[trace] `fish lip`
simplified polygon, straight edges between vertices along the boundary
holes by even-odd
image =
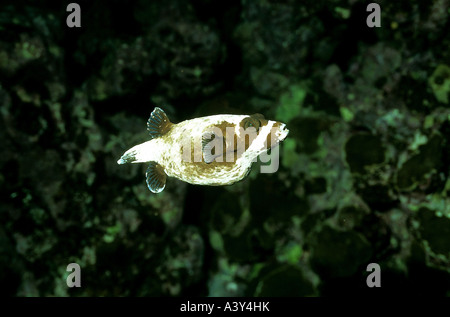
[[[279,142],[283,141],[285,138],[286,140],[286,138],[289,133],[289,129],[286,128],[286,124],[282,123],[280,126],[280,131]]]

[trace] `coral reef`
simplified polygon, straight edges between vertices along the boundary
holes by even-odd
[[[0,136],[3,145],[0,160],[0,270],[1,294],[8,296],[322,296],[367,294],[370,290],[365,283],[368,263],[380,263],[383,295],[450,295],[450,76],[450,1],[379,1],[382,11],[382,28],[368,28],[365,23],[367,14],[365,1],[252,1],[168,0],[162,3],[140,0],[116,1],[81,2],[82,28],[67,28],[65,7],[52,1],[0,4]],[[125,150],[148,139],[145,122],[155,106],[162,107],[174,122],[215,113],[258,113],[287,123],[290,134],[280,147],[280,165],[277,173],[261,174],[259,161],[244,181],[228,187],[198,187],[171,179],[163,193],[154,195],[145,187],[145,165],[118,166],[116,161]],[[75,261],[82,269],[82,288],[68,288],[66,266]]]

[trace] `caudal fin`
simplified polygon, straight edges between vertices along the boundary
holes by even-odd
[[[135,161],[136,161],[136,151],[128,151],[116,162],[119,164],[131,163]]]

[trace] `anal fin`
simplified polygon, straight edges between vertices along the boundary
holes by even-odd
[[[162,166],[155,162],[150,162],[150,163],[147,169],[146,175],[146,179],[147,185],[150,191],[154,193],[159,193],[163,191],[165,187],[166,181],[166,177],[167,177]]]

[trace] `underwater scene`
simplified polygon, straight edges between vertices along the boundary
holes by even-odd
[[[19,1],[0,2],[0,196],[0,292],[3,297],[312,297],[359,296],[450,296],[450,0],[393,1],[325,0],[307,1],[118,0],[102,1]]]

